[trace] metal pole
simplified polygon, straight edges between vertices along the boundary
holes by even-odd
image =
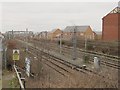
[[[9,32],[7,32],[7,37],[9,40]]]
[[[45,37],[46,41],[45,39],[46,43],[45,41],[46,49],[48,49],[47,44],[47,31],[45,31]]]
[[[5,49],[5,57],[4,55],[5,59],[5,70],[7,67],[7,59],[6,55],[7,47]]]
[[[73,58],[71,59],[76,60],[76,46],[77,42],[76,37],[76,27],[75,25],[73,36]]]
[[[61,54],[62,43],[61,38],[61,34],[60,36],[60,52]]]
[[[85,53],[87,49],[87,39],[85,35]]]
[[[84,62],[86,60],[86,56],[87,46],[87,39],[85,34],[85,49],[84,58]]]
[[[26,27],[26,56],[28,56],[27,51],[28,53],[28,29]]]
[[[12,29],[12,40],[14,37],[14,33]]]

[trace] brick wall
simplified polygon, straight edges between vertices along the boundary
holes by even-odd
[[[120,16],[120,14],[114,13],[113,14],[109,14],[103,18],[103,25],[102,30],[103,28],[102,33],[102,39],[105,41],[118,41],[118,16]]]

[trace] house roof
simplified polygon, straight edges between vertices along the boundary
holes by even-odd
[[[115,13],[120,13],[120,6],[115,8],[108,14]]]
[[[91,26],[67,26],[64,30],[64,32],[73,32],[75,28],[76,32],[84,32]]]
[[[57,29],[53,29],[53,30],[49,32],[52,33],[56,31],[56,30],[60,30],[58,27]]]
[[[120,14],[120,7],[119,6],[115,8],[110,12],[101,19],[103,19],[109,15],[112,14]]]

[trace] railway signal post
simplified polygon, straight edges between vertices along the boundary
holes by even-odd
[[[18,49],[13,49],[13,56],[14,64],[15,66],[15,61],[18,60],[19,60],[19,55],[20,53]]]

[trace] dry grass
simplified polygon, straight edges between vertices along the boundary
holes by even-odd
[[[26,87],[29,88],[50,88],[48,87],[55,88],[117,88],[118,86],[118,72],[117,70],[106,67],[101,68],[101,72],[97,72],[100,74],[104,76],[104,78],[99,76],[95,75],[92,74],[88,75],[81,73],[76,72],[72,75],[69,75],[69,77],[65,77],[61,75],[52,69],[41,62],[39,62],[36,60],[34,60],[33,56],[29,54],[29,57],[30,55],[32,61],[30,62],[32,62],[31,67],[31,71],[36,74],[39,73],[39,75],[34,78],[27,78],[26,76]],[[17,66],[18,65],[22,67],[24,67],[24,60],[26,55],[24,51],[21,50],[24,49],[22,44],[17,42],[17,43],[16,47],[20,49],[21,51],[21,56],[20,61],[17,62]],[[8,59],[12,64],[12,56],[11,58],[12,51],[10,50],[8,50]],[[39,59],[40,61],[40,58]]]

